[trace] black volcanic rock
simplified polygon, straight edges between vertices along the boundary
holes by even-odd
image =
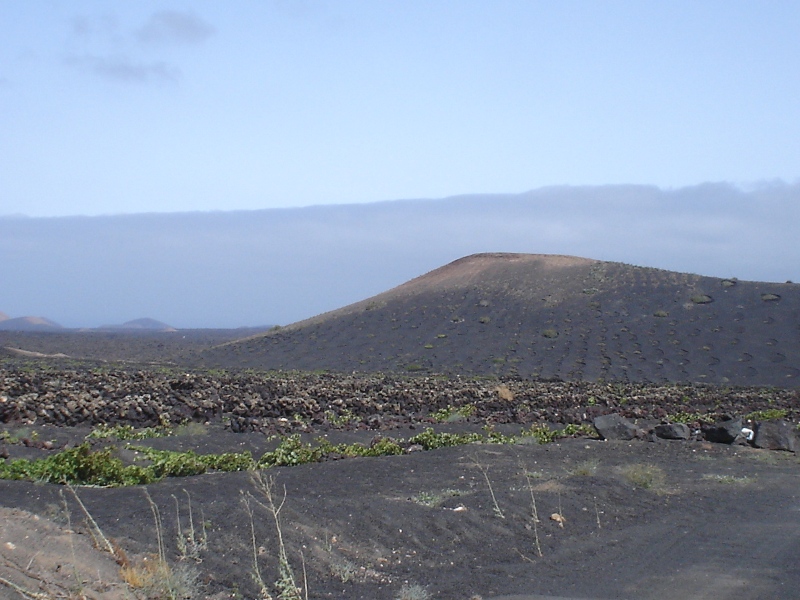
[[[717,443],[732,444],[742,437],[742,421],[741,417],[729,417],[707,426],[703,427],[703,433],[706,440]]]
[[[607,425],[620,428],[625,439],[642,433],[629,419],[655,420],[663,412],[674,414],[688,409],[684,398],[691,397],[693,408],[714,407],[704,416],[715,420],[735,409],[747,413],[768,409],[785,411],[786,419],[796,423],[800,417],[800,390],[752,388],[723,389],[715,386],[618,384],[579,382],[548,382],[466,377],[419,377],[379,374],[217,372],[132,368],[66,368],[50,365],[45,372],[25,365],[0,369],[0,423],[81,426],[128,424],[138,427],[158,426],[167,420],[175,425],[187,421],[225,423],[233,430],[277,433],[323,431],[330,427],[387,430],[403,425],[427,426],[437,424],[442,410],[452,415],[454,409],[467,408],[469,416],[463,422],[441,424],[458,429],[477,422],[513,426],[507,433],[519,433],[519,427],[546,421],[558,426],[594,423],[610,437]],[[612,414],[591,419],[589,401],[606,408]]]
[[[671,423],[667,424],[660,424],[655,426],[654,431],[656,436],[663,439],[678,440],[688,440],[691,436],[691,431],[688,425],[681,423]]]
[[[573,257],[523,254],[479,254],[460,259],[379,295],[308,320],[205,352],[203,362],[208,366],[351,371],[440,372],[547,379],[655,382],[690,382],[729,385],[799,386],[800,378],[800,285],[727,280]],[[764,301],[765,297],[780,297],[780,301]]]
[[[638,428],[632,423],[620,415],[615,413],[596,417],[593,421],[593,425],[601,438],[605,440],[630,440],[637,436]]]
[[[761,422],[756,425],[754,434],[753,445],[758,448],[773,450],[783,450],[792,452],[796,451],[798,444],[796,428],[793,424],[783,420]]]

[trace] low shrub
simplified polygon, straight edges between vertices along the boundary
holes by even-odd
[[[430,416],[437,422],[445,422],[458,420],[471,417],[475,414],[476,408],[474,404],[468,404],[460,407],[456,407],[449,405],[445,408],[436,411]]]
[[[730,485],[734,484],[738,484],[742,485],[750,483],[754,480],[747,476],[736,476],[728,474],[704,474],[702,477],[703,480]]]
[[[463,445],[471,443],[475,443],[483,441],[483,436],[478,433],[467,433],[463,434],[447,433],[436,433],[433,428],[426,428],[423,432],[412,437],[407,441],[413,445],[417,444],[426,450],[431,450],[446,447]]]
[[[757,422],[762,421],[779,420],[784,419],[788,416],[788,411],[784,409],[765,409],[767,410],[755,411],[744,416],[744,420]]]
[[[18,459],[10,461],[0,461],[0,478],[5,479],[41,481],[42,482],[105,486],[112,487],[151,483],[158,479],[150,469],[134,465],[125,466],[119,458],[113,456],[111,447],[94,453],[87,442],[78,446],[63,451],[43,459],[36,460]]]
[[[323,446],[314,447],[310,444],[301,441],[299,434],[293,434],[284,438],[276,449],[270,452],[264,453],[257,463],[256,468],[263,468],[281,466],[294,466],[314,462],[318,462],[325,456],[325,451]]]
[[[645,489],[652,489],[661,487],[664,483],[665,479],[665,472],[659,467],[654,465],[642,464],[636,464],[625,467],[622,471],[624,476],[629,482],[638,487]]]
[[[317,440],[315,444],[303,442],[298,433],[284,437],[274,450],[266,452],[256,461],[249,452],[212,454],[161,450],[148,447],[128,445],[127,448],[138,453],[137,460],[146,460],[148,464],[125,465],[114,453],[113,447],[93,452],[88,442],[39,460],[18,459],[14,460],[0,459],[0,479],[27,480],[55,483],[112,487],[153,483],[167,477],[182,477],[202,474],[211,471],[233,472],[283,466],[293,466],[323,461],[330,458],[391,456],[405,453],[410,446],[417,445],[426,450],[477,443],[509,444],[532,438],[542,445],[561,438],[579,435],[592,435],[591,426],[570,424],[559,430],[551,428],[544,424],[535,424],[518,436],[501,434],[488,427],[482,433],[455,433],[437,432],[431,427],[406,440],[397,440],[387,437],[377,437],[368,445],[357,443],[335,445],[324,439]],[[471,414],[475,406],[468,405],[456,410]]]
[[[715,420],[710,416],[705,414],[684,412],[677,412],[666,415],[665,420],[670,423],[680,423],[687,424],[696,422],[705,423],[710,423]]]
[[[553,442],[560,437],[560,432],[554,429],[551,429],[547,424],[535,424],[521,433],[521,437],[532,437],[540,444],[545,444]]]
[[[191,451],[182,452],[161,450],[145,447],[131,447],[152,462],[147,468],[151,469],[157,480],[166,477],[178,477],[202,474],[210,470],[230,472],[248,470],[255,467],[255,462],[249,452],[212,454],[201,455]]]
[[[150,428],[136,429],[130,425],[125,425],[109,426],[101,424],[85,437],[89,440],[99,440],[114,439],[122,441],[139,440],[168,436],[172,434],[172,430],[161,428]]]

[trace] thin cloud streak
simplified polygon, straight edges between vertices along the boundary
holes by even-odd
[[[161,11],[152,15],[145,24],[135,34],[138,40],[145,43],[199,44],[205,41],[215,33],[215,28],[200,18],[192,14],[173,11]]]
[[[137,63],[126,57],[122,56],[110,57],[86,55],[82,56],[72,56],[65,58],[65,64],[85,70],[106,80],[138,83],[161,82],[178,82],[181,78],[181,72],[178,68],[163,61],[158,61],[147,64],[143,63]]]
[[[70,25],[70,33],[75,46],[64,59],[64,64],[92,74],[104,80],[128,83],[177,83],[182,77],[181,69],[164,58],[147,59],[136,56],[147,46],[184,45],[199,45],[215,34],[216,29],[195,14],[175,11],[160,11],[150,15],[143,25],[131,33],[122,31],[114,14],[94,16],[80,15],[73,18]]]

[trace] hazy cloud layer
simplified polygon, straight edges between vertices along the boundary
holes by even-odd
[[[145,24],[136,32],[136,36],[140,41],[148,43],[173,43],[194,44],[201,43],[213,35],[215,29],[200,18],[192,14],[173,11],[161,11],[152,15]]]
[[[723,183],[668,191],[646,186],[564,187],[542,189],[519,195],[478,195],[426,201],[414,200],[370,204],[234,212],[159,214],[100,217],[30,218],[0,218],[0,310],[12,316],[42,315],[68,326],[94,326],[150,316],[179,327],[229,327],[292,322],[371,296],[460,257],[477,252],[518,252],[567,254],[721,277],[771,281],[800,280],[800,245],[796,241],[800,210],[800,185],[774,185],[746,192]]]

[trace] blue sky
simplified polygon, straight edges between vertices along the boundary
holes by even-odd
[[[800,176],[800,2],[634,1],[314,1],[138,2],[0,0],[0,215],[48,216],[268,208],[447,196],[465,193],[518,192],[550,185],[640,183],[672,188],[712,181],[747,183],[780,179],[793,184]]]

